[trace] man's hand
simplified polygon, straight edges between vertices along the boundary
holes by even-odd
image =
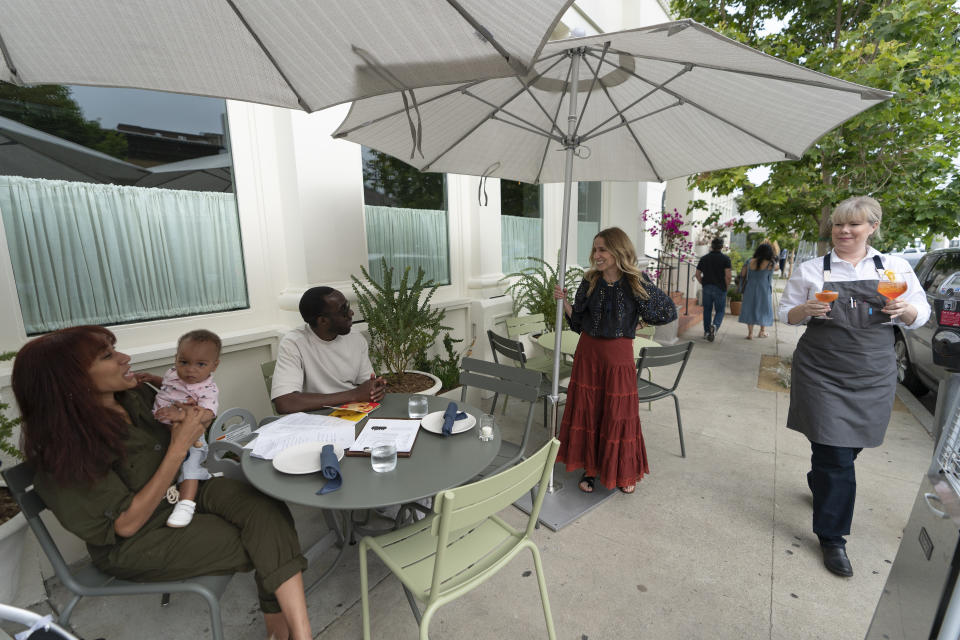
[[[357,389],[358,393],[358,401],[364,402],[368,401],[375,402],[380,402],[385,394],[386,380],[382,377],[378,377],[374,374],[371,374],[370,379],[359,385]]]

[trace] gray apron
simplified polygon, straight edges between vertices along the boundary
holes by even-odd
[[[793,353],[790,406],[787,421],[788,428],[801,432],[812,442],[833,446],[858,448],[879,446],[882,442],[891,416],[897,380],[893,327],[881,324],[890,318],[880,311],[886,301],[877,291],[877,280],[861,280],[829,283],[830,254],[826,254],[823,265],[825,285],[839,293],[838,299],[831,304],[830,320],[811,318]],[[879,256],[873,256],[874,263],[878,270],[884,269]]]

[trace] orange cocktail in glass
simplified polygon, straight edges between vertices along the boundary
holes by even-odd
[[[824,290],[816,293],[815,292],[815,296],[820,302],[831,303],[836,300],[838,296],[838,292],[829,290]]]
[[[889,300],[893,300],[906,292],[908,288],[907,273],[895,272],[891,270],[884,270],[880,274],[876,291]],[[881,324],[888,325],[892,325],[897,324],[892,320]]]

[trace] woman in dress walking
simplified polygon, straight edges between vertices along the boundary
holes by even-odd
[[[567,291],[557,286],[554,297],[563,300],[564,310],[571,329],[580,334],[567,394],[567,401],[560,432],[561,445],[557,459],[566,463],[567,470],[584,469],[578,488],[585,492],[592,493],[596,478],[609,489],[617,487],[624,493],[633,493],[637,482],[649,469],[640,424],[633,341],[638,323],[661,325],[676,319],[676,307],[668,296],[648,280],[638,267],[635,249],[628,236],[618,227],[601,230],[595,237],[590,259],[591,265],[579,286],[572,304],[566,299]]]
[[[747,325],[748,331],[746,339],[751,340],[753,336],[754,325],[759,325],[758,338],[766,338],[768,335],[765,328],[773,325],[772,290],[772,275],[777,262],[772,245],[763,242],[756,249],[753,256],[744,267],[744,272],[746,276],[739,322]]]

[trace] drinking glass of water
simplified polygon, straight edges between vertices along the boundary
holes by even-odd
[[[427,396],[415,394],[410,396],[408,400],[408,416],[412,419],[419,419],[425,417],[428,412],[428,400]]]
[[[481,441],[488,441],[494,439],[494,428],[495,420],[493,414],[483,414],[480,418],[480,426],[478,436]]]
[[[395,440],[384,440],[377,441],[371,448],[370,455],[372,469],[376,472],[388,472],[394,470],[397,464],[397,450]]]

